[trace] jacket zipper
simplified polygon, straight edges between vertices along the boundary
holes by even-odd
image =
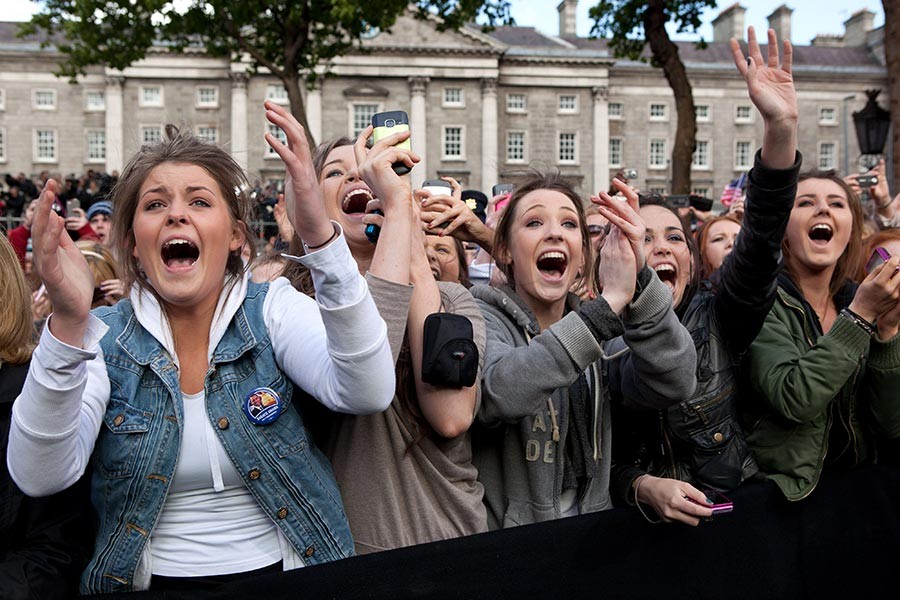
[[[600,381],[600,377],[598,373],[596,363],[592,363],[591,367],[594,401],[593,439],[593,455],[594,461],[602,459],[602,451],[600,447],[600,404],[601,398]]]

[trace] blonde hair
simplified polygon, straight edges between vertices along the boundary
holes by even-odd
[[[0,297],[0,334],[0,361],[15,364],[25,363],[30,359],[33,349],[34,324],[31,310],[32,298],[17,257],[11,245],[5,237],[0,234]]]

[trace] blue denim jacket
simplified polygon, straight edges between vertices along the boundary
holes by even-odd
[[[291,405],[293,384],[278,367],[263,318],[263,304],[269,285],[250,284],[245,298],[215,350],[205,382],[207,414],[231,460],[251,494],[307,565],[350,557],[354,546],[339,494],[328,460],[311,444],[298,409]],[[92,496],[100,520],[94,555],[82,577],[82,593],[106,593],[132,590],[139,560],[161,511],[175,470],[182,434],[183,407],[178,372],[170,354],[138,322],[131,302],[125,299],[114,307],[99,309],[95,314],[110,327],[101,344],[111,386],[111,395],[92,458],[93,470]],[[271,425],[254,425],[242,411],[246,393],[258,387],[270,387],[286,402],[280,417]]]

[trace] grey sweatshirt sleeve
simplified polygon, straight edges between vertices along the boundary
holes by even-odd
[[[584,369],[601,357],[601,346],[585,319],[574,311],[527,342],[520,328],[497,309],[479,301],[479,305],[483,310],[487,327],[487,344],[482,383],[483,387],[482,404],[477,418],[483,423],[514,422],[538,411],[556,389],[569,386]]]
[[[645,408],[660,409],[690,398],[693,394],[696,384],[696,350],[690,334],[678,319],[673,309],[671,293],[651,270],[652,276],[639,296],[627,306],[624,316],[625,331],[623,337],[606,347],[609,352],[628,350],[609,362],[609,385],[613,393],[621,395],[626,405]]]
[[[405,334],[410,303],[414,287],[389,281],[367,272],[365,278],[376,306],[387,326],[387,335],[394,363],[396,364]]]

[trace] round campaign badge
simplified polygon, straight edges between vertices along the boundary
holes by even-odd
[[[251,391],[247,396],[244,407],[244,411],[250,421],[257,425],[268,425],[275,421],[280,415],[282,408],[282,401],[279,395],[272,389],[265,387],[260,387]]]

